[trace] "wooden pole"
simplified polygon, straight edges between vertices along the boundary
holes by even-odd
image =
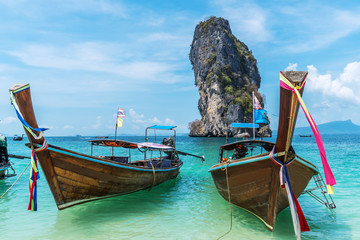
[[[115,132],[115,138],[114,138],[116,141],[117,133],[117,128],[118,128],[117,124],[117,120],[116,118]],[[114,156],[114,147],[112,147],[112,156]]]
[[[254,110],[254,90],[252,93],[253,110],[253,140],[255,140],[255,125]]]

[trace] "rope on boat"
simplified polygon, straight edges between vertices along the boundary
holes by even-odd
[[[228,197],[230,213],[230,226],[229,230],[218,238],[216,239],[220,239],[222,238],[231,232],[232,228],[232,212],[230,190],[228,176],[228,168],[227,166],[228,164],[225,165],[226,179],[227,183]]]
[[[155,183],[155,177],[156,173],[153,165],[151,160],[148,162],[150,162],[153,172],[153,179],[152,184],[149,190],[147,191],[151,191]]]
[[[0,196],[0,199],[7,194],[7,192],[11,191],[10,190],[17,182],[24,173],[31,163],[32,162],[29,162],[25,169],[23,171],[16,180],[7,190],[4,194]]]

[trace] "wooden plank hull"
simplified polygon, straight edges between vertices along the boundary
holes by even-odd
[[[154,186],[176,177],[178,175],[181,165],[162,169],[155,169],[144,167],[132,166],[128,164],[123,164],[111,161],[106,161],[102,159],[85,155],[70,151],[57,147],[49,145],[48,149],[37,153],[38,160],[49,185],[57,206],[60,210],[77,204],[81,203],[114,196],[127,194]]]
[[[286,190],[281,188],[279,182],[279,167],[272,162],[266,154],[249,158],[223,163],[213,166],[210,170],[217,189],[220,194],[225,200],[229,201],[229,192],[226,177],[228,176],[231,203],[252,213],[262,220],[268,229],[272,231],[275,223],[276,215],[285,208],[289,206]],[[314,174],[317,174],[317,168],[313,165],[297,158],[293,163],[288,166],[291,184],[295,196],[299,197],[306,187]],[[225,167],[227,164],[227,176]]]

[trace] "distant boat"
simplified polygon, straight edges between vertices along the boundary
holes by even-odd
[[[22,136],[14,135],[13,140],[14,141],[22,141],[23,139],[23,135],[25,134],[20,135]]]
[[[9,168],[11,168],[11,164],[8,158],[9,158],[7,148],[7,139],[4,135],[0,134],[0,179],[4,178]]]
[[[108,139],[110,137],[108,136],[97,136],[94,138],[99,139]]]
[[[302,134],[299,134],[300,137],[312,137],[312,135],[310,134],[306,135]]]
[[[176,178],[183,163],[179,158],[175,146],[175,139],[173,146],[148,142],[138,143],[119,140],[103,139],[91,140],[91,155],[82,154],[49,144],[46,146],[44,137],[34,138],[30,131],[25,130],[30,142],[27,146],[37,148],[43,145],[42,151],[36,151],[36,155],[50,188],[59,211],[60,210],[82,203],[115,196],[127,194],[152,187],[173,178]],[[25,126],[30,126],[35,129],[39,129],[35,117],[31,99],[30,88],[28,84],[19,84],[12,86],[10,90],[13,95],[23,119],[20,119]],[[93,156],[93,146],[99,146],[113,148],[126,148],[126,155],[118,156]],[[131,160],[130,149],[143,152],[143,156],[135,160]],[[168,128],[175,131],[174,127]]]
[[[284,209],[290,205],[292,209],[299,209],[292,204],[289,204],[291,198],[292,203],[297,202],[297,198],[301,195],[313,176],[318,174],[318,168],[311,163],[297,156],[291,144],[299,106],[297,99],[296,94],[282,87],[280,88],[280,105],[279,128],[276,143],[273,143],[260,140],[247,140],[239,141],[220,146],[219,154],[220,158],[220,162],[209,169],[217,189],[221,196],[226,200],[239,207],[244,209],[258,217],[265,225],[269,230],[273,231],[277,215]],[[293,86],[299,87],[304,85],[307,73],[305,72],[282,72]],[[286,178],[283,169],[289,177],[289,180],[284,180],[284,184],[288,183],[290,187],[283,188],[280,184],[281,179]],[[290,195],[288,188],[292,189]],[[301,89],[299,94],[302,94],[303,89]]]

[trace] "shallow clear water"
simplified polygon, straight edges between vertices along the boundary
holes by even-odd
[[[177,150],[205,156],[206,161],[202,163],[199,159],[187,156],[182,158],[184,163],[180,174],[177,178],[155,187],[150,191],[146,190],[127,195],[87,203],[58,211],[43,173],[38,182],[38,212],[27,211],[28,197],[28,169],[15,186],[0,201],[0,225],[1,239],[193,239],[216,239],[229,230],[230,224],[229,204],[218,194],[208,169],[218,161],[219,146],[225,143],[225,138],[192,138],[180,135],[177,139]],[[360,239],[360,206],[360,181],[359,177],[360,135],[324,135],[323,139],[329,162],[337,181],[333,198],[338,208],[330,210],[321,205],[308,195],[302,195],[299,200],[311,230],[302,234],[302,239]],[[256,217],[232,205],[233,219],[232,231],[222,239],[295,239],[290,212],[288,208],[281,212],[277,218],[274,232],[270,232]],[[293,146],[298,155],[316,164],[322,171],[319,155],[314,138],[301,138],[294,135]],[[49,143],[84,153],[91,153],[87,142],[91,138],[59,137],[47,137]],[[30,156],[30,152],[23,144],[27,141],[14,142],[9,138],[8,143],[9,153]],[[8,189],[18,176],[0,180],[0,195]],[[29,160],[12,159],[18,175],[24,170]],[[122,137],[130,141],[143,141],[143,137]],[[272,142],[276,139],[265,139]]]

